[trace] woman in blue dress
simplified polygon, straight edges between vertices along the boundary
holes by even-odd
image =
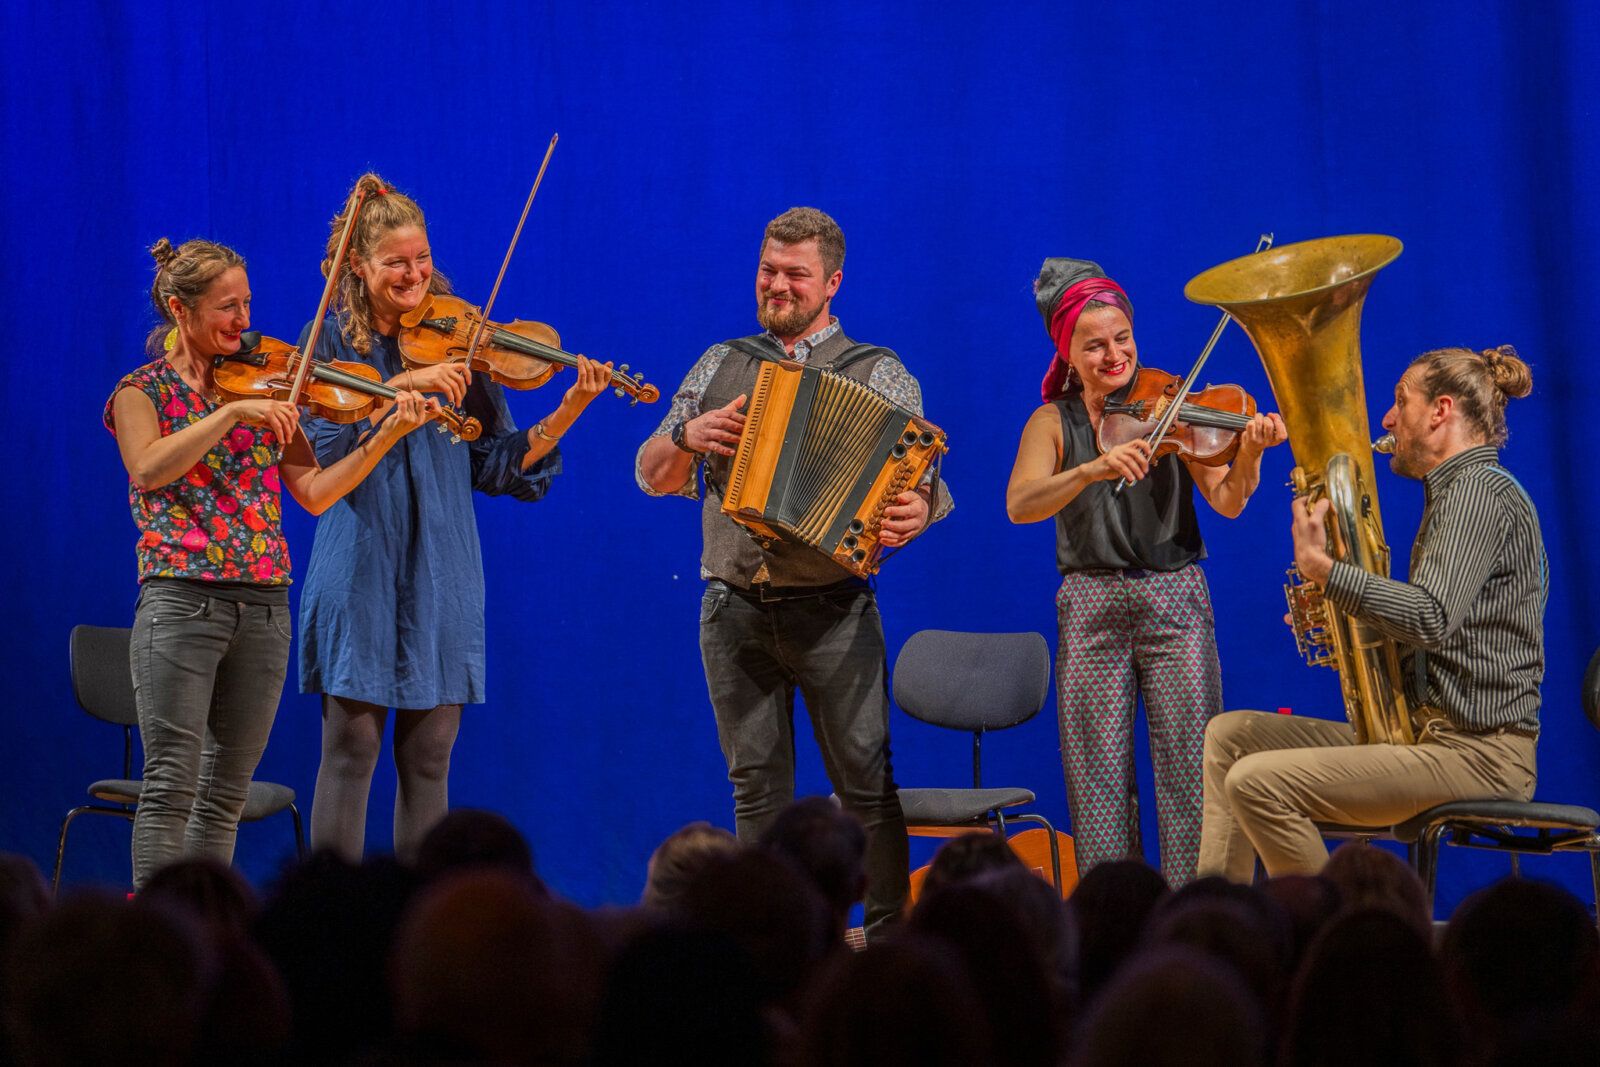
[[[515,428],[500,386],[456,363],[406,370],[396,343],[401,317],[431,293],[449,293],[448,279],[433,269],[424,216],[413,201],[370,173],[359,180],[368,193],[351,236],[348,265],[318,345],[316,358],[368,362],[393,386],[441,395],[483,422],[483,436],[467,445],[435,433],[410,434],[394,449],[393,458],[320,518],[300,604],[300,675],[302,692],[322,694],[322,748],[311,821],[312,844],[357,860],[363,851],[368,795],[390,709],[395,709],[394,755],[399,778],[393,828],[395,853],[409,860],[427,831],[446,811],[449,762],[464,705],[485,701],[484,578],[471,492],[538,501],[562,466],[556,442],[609,382],[610,366],[582,358],[576,381],[552,413],[526,431]],[[324,465],[356,448],[385,412],[380,410],[368,421],[347,425],[308,419],[307,433]],[[323,267],[329,270],[345,217],[335,217]]]

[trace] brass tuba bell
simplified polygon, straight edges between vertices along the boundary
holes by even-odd
[[[1360,311],[1373,277],[1402,252],[1401,241],[1386,235],[1360,234],[1331,237],[1285,245],[1218,265],[1192,278],[1183,291],[1191,301],[1223,308],[1248,334],[1264,365],[1298,465],[1294,474],[1296,495],[1329,499],[1329,554],[1385,577],[1389,574],[1389,551],[1384,539],[1375,488],[1375,476],[1359,346]],[[1396,643],[1326,601],[1318,588],[1303,583],[1292,565],[1286,591],[1298,646],[1309,663],[1338,668],[1346,711],[1360,743],[1414,744],[1415,735],[1401,679]]]

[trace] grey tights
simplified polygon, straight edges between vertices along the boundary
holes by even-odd
[[[329,848],[352,862],[359,860],[363,852],[368,797],[390,709],[346,698],[324,695],[321,762],[318,771],[311,820],[311,845],[316,849]],[[404,862],[412,861],[423,837],[448,810],[448,776],[451,751],[459,729],[462,705],[443,705],[423,710],[396,709],[394,752],[398,778],[393,831],[395,855]]]

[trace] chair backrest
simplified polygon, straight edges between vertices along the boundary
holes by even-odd
[[[1583,679],[1581,693],[1582,707],[1587,718],[1596,728],[1600,730],[1600,648],[1597,648],[1589,663]]]
[[[899,653],[893,673],[893,697],[905,712],[929,724],[970,731],[1003,729],[1025,722],[1038,713],[1048,697],[1051,667],[1049,646],[1039,633],[977,633],[925,630],[912,634]]]
[[[137,719],[129,652],[131,632],[128,628],[78,625],[71,631],[69,644],[70,667],[75,697],[79,705],[92,716],[121,726],[137,726]]]

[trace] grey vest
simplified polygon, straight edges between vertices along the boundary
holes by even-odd
[[[702,503],[703,552],[702,571],[742,589],[750,588],[765,564],[765,579],[774,587],[806,587],[831,585],[852,576],[824,553],[808,546],[775,541],[765,549],[750,531],[722,513],[721,509],[732,457],[710,454],[703,467],[706,489]],[[756,382],[761,360],[735,349],[729,352],[705,389],[700,406],[703,413],[724,406],[743,394],[748,398]],[[841,331],[811,349],[805,365],[827,369],[856,344]],[[892,352],[881,350],[852,361],[839,373],[866,385],[877,363]],[[787,358],[781,346],[769,337],[750,338],[747,342],[770,352],[773,358]]]

